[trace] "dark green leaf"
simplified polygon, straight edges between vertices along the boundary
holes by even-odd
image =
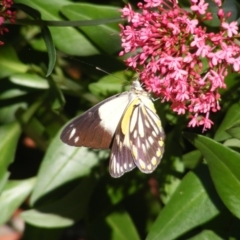
[[[54,67],[56,62],[56,52],[52,38],[51,34],[47,26],[42,25],[41,28],[41,30],[42,36],[45,42],[47,49],[49,59],[48,70],[46,76],[49,76],[53,70]],[[41,20],[41,13],[37,10],[27,5],[23,4],[15,4],[15,7],[25,12],[32,17],[37,20]]]
[[[48,149],[45,156],[39,171],[38,177],[34,191],[31,198],[31,203],[34,204],[39,199],[43,196],[53,191],[65,183],[75,180],[81,177],[88,176],[90,173],[92,168],[97,165],[99,159],[96,153],[83,147],[79,148],[69,146],[61,142],[59,134],[57,134]]]
[[[64,187],[58,186],[58,193],[63,192],[59,196],[56,192],[51,194],[50,192],[44,196],[46,200],[45,203],[37,203],[34,209],[28,210],[21,214],[23,219],[28,223],[32,225],[40,227],[53,228],[66,227],[72,225],[76,221],[82,218],[85,214],[88,207],[88,202],[95,184],[95,180],[92,178],[86,178],[81,181],[77,181],[74,188],[72,184],[71,187]],[[51,202],[48,201],[51,199]]]
[[[173,195],[167,204],[161,212],[152,227],[147,237],[147,240],[156,240],[160,239],[169,240],[175,239],[184,233],[208,221],[214,217],[218,215],[220,210],[223,206],[215,190],[207,169],[206,166],[202,166],[194,172],[190,172],[184,177]]]
[[[237,121],[231,126],[226,130],[227,133],[231,135],[231,136],[235,138],[240,139],[240,120]]]
[[[202,155],[200,151],[199,150],[196,150],[189,152],[183,155],[183,161],[186,168],[193,169],[202,161]]]
[[[230,136],[226,131],[227,129],[240,119],[240,107],[239,103],[236,103],[231,106],[225,116],[221,124],[215,134],[214,139],[217,141],[223,141],[230,138]]]
[[[217,191],[220,197],[229,210],[236,216],[240,219],[240,203],[239,199],[240,193],[240,160],[240,153],[236,152],[209,138],[199,135],[185,133],[186,138],[191,141],[194,145],[196,147],[201,151],[207,162],[210,170],[211,176]]]

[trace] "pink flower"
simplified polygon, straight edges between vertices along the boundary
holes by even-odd
[[[221,26],[225,29],[227,30],[227,36],[231,38],[232,36],[238,33],[238,23],[236,22],[231,22],[229,25],[227,22],[223,22]]]
[[[13,23],[15,20],[15,13],[8,9],[12,6],[13,2],[12,0],[2,0],[0,3],[0,35],[2,35],[6,32],[8,32],[8,30],[7,28],[3,26],[3,23],[6,21],[4,20],[9,20]],[[1,40],[0,43],[0,45],[2,45],[4,44]]]
[[[130,6],[123,10],[123,15],[130,21],[126,27],[120,26],[123,51],[119,52],[121,56],[125,54],[129,56],[125,61],[127,65],[139,73],[141,81],[145,84],[147,90],[154,93],[157,97],[161,97],[161,102],[170,101],[172,110],[179,114],[187,114],[190,119],[188,126],[193,127],[198,126],[202,126],[204,130],[211,128],[213,123],[210,119],[210,113],[220,110],[220,98],[219,89],[226,88],[225,79],[229,70],[240,72],[240,47],[232,37],[237,34],[238,29],[235,21],[229,24],[226,22],[230,14],[224,12],[220,7],[221,5],[218,0],[214,0],[219,5],[218,15],[221,25],[221,32],[212,32],[207,29],[202,27],[201,21],[213,19],[211,12],[207,12],[208,4],[203,0],[191,0],[191,4],[192,14],[179,7],[176,0],[145,0],[145,4],[141,3],[137,4],[141,11],[134,12]],[[138,21],[133,21],[135,16]]]
[[[194,0],[190,1],[193,3],[191,4],[196,4],[191,6],[191,10],[194,12],[197,12],[198,14],[203,15],[205,14],[208,7],[208,3],[204,3],[206,2],[203,0],[198,1]]]

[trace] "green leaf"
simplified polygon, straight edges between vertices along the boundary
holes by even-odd
[[[121,46],[118,23],[113,23],[109,24],[104,24],[92,26],[79,27],[93,43],[101,49],[109,54],[112,54],[116,52],[120,51]],[[82,3],[77,4],[73,4],[62,7],[62,12],[68,19],[73,20],[88,20],[95,19],[95,21],[98,19],[108,18],[119,17],[119,21],[121,20],[120,13],[119,9],[114,7]]]
[[[102,213],[98,218],[93,220],[90,227],[88,227],[90,238],[91,239],[102,239],[121,240],[136,239],[136,240],[140,239],[139,235],[133,222],[127,211],[125,211],[122,207],[118,207],[114,209],[115,210],[107,215]]]
[[[199,135],[185,133],[185,137],[192,142],[194,146],[200,150],[205,158],[208,164],[213,182],[220,197],[229,210],[236,216],[240,219],[240,203],[239,199],[240,193],[240,160],[240,154],[209,138]]]
[[[15,51],[10,45],[5,43],[3,47],[2,45],[0,48],[0,77],[3,78],[11,75],[14,73],[24,73],[28,70],[28,66],[19,61],[19,60]]]
[[[10,81],[21,86],[37,89],[47,89],[49,88],[49,84],[48,84],[47,80],[35,74],[23,73],[17,73],[19,74],[14,74],[10,77]]]
[[[26,102],[28,97],[25,91],[15,88],[12,88],[0,94],[0,101],[1,105],[0,110],[0,122],[3,124],[11,123],[15,121],[16,120],[16,116],[15,115],[17,110],[20,108],[26,109],[27,108],[27,104]]]
[[[196,150],[189,152],[183,155],[183,162],[186,168],[193,169],[202,161],[202,155],[200,151],[199,150]]]
[[[231,139],[226,140],[223,144],[224,146],[234,148],[240,148],[240,140],[238,139],[233,138]]]
[[[65,103],[65,99],[63,95],[61,90],[60,89],[57,85],[55,81],[53,81],[50,77],[48,80],[50,86],[49,93],[49,101],[51,102],[51,106],[53,110],[57,110],[61,109],[64,105]]]
[[[219,198],[215,190],[208,171],[207,166],[201,165],[202,166],[193,172],[189,172],[185,176],[167,204],[160,213],[158,217],[152,227],[147,237],[147,240],[156,240],[160,239],[169,240],[175,239],[184,233],[208,221],[218,215],[220,211],[220,209],[224,207]]]
[[[62,185],[75,180],[81,177],[88,176],[90,173],[93,167],[97,165],[99,159],[97,154],[87,148],[81,147],[78,148],[69,146],[61,142],[59,134],[57,134],[48,149],[45,155],[41,166],[38,175],[37,182],[30,200],[31,204],[35,204],[40,198],[58,188]]]
[[[187,239],[189,240],[225,240],[219,236],[214,232],[210,230],[205,230],[203,231],[199,234],[194,237],[190,238]]]
[[[61,51],[71,55],[83,56],[87,56],[92,55],[100,53],[93,44],[82,34],[74,28],[70,27],[51,27],[50,29],[55,46]],[[63,20],[59,14],[64,7],[64,6],[69,4],[69,1],[65,0],[53,0],[49,1],[35,0],[34,1],[30,0],[15,0],[16,3],[22,3],[27,5],[33,8],[38,10],[41,14],[43,20]]]
[[[111,95],[124,91],[124,85],[126,85],[129,89],[130,82],[127,81],[132,74],[130,71],[126,71],[124,72],[122,71],[107,75],[101,78],[98,82],[89,84],[89,88],[91,92],[95,95],[100,96],[106,96],[104,97]]]
[[[49,228],[55,228],[71,226],[76,221],[81,219],[86,213],[88,206],[89,199],[92,193],[96,181],[92,178],[86,178],[81,181],[77,180],[74,187],[72,183],[71,186],[59,187],[58,192],[60,194],[54,193],[49,193],[45,196],[44,196],[47,201],[34,204],[36,205],[34,209],[28,210],[21,214],[22,218],[28,223],[35,226]],[[51,201],[48,200],[51,199]]]
[[[0,224],[2,224],[9,220],[9,219],[15,211],[23,202],[30,193],[32,190],[35,182],[35,178],[31,178],[31,179],[16,181],[9,181],[5,186],[3,191],[0,196],[0,213],[1,211],[0,218]]]
[[[0,140],[1,138],[0,147],[1,151],[0,158],[0,179],[5,176],[6,173],[9,166],[12,162],[15,156],[15,153],[17,146],[18,141],[21,133],[21,129],[19,124],[16,122],[12,122],[14,123],[7,124],[0,127]]]
[[[106,217],[106,221],[111,228],[112,230],[112,234],[111,239],[114,240],[127,240],[131,239],[132,240],[136,239],[136,240],[140,239],[140,238],[132,221],[129,215],[126,211],[121,211],[117,212],[112,212],[111,214]]]
[[[49,76],[53,70],[54,67],[56,62],[56,52],[53,41],[51,35],[51,34],[47,26],[42,25],[41,28],[41,30],[42,36],[45,42],[47,49],[49,59],[48,70],[46,76]],[[19,9],[20,9],[25,12],[36,20],[41,20],[41,15],[39,11],[27,5],[23,4],[15,4],[14,6]]]
[[[221,124],[215,134],[214,139],[217,141],[223,141],[230,138],[230,136],[226,131],[227,129],[240,119],[240,107],[239,103],[236,103],[231,106],[225,116]]]
[[[240,120],[237,121],[231,126],[225,131],[230,135],[235,138],[240,139]]]

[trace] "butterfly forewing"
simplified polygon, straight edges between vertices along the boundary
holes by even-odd
[[[117,95],[111,97],[101,102],[90,109],[72,121],[65,127],[60,136],[61,140],[69,145],[74,146],[82,146],[100,149],[105,149],[110,148],[112,141],[113,136],[116,130],[118,124],[122,116],[125,109],[129,102],[128,97],[128,92],[124,92],[124,93]]]

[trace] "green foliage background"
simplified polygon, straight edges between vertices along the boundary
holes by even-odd
[[[83,239],[138,239],[157,240],[186,239],[197,240],[240,239],[240,153],[240,134],[239,75],[230,73],[226,80],[228,88],[222,92],[221,111],[212,115],[214,127],[203,135],[200,129],[188,129],[186,117],[179,117],[171,111],[168,104],[154,102],[166,132],[166,149],[162,162],[155,172],[146,176],[136,169],[118,179],[110,178],[108,171],[108,163],[109,151],[70,147],[60,142],[59,135],[62,128],[67,121],[88,109],[99,101],[124,90],[124,86],[135,75],[131,71],[127,71],[122,58],[117,57],[121,47],[118,24],[122,21],[119,10],[125,3],[106,1],[104,6],[97,2],[91,2],[59,0],[16,0],[16,9],[21,9],[18,13],[18,22],[14,25],[8,25],[11,32],[4,36],[5,45],[0,47],[0,77],[1,81],[0,98],[0,150],[0,224],[6,223],[20,206],[24,209],[21,215],[26,224],[23,239],[61,240],[67,231],[75,229]],[[115,74],[118,78],[96,70],[94,65]],[[26,142],[33,139],[35,148]],[[49,21],[43,23],[40,19]],[[229,4],[228,9],[234,6]]]

